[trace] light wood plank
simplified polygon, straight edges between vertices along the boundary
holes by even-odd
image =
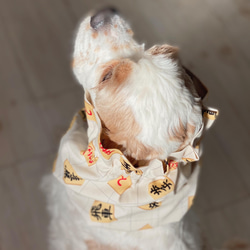
[[[14,0],[5,2],[5,8],[0,11],[2,18],[2,22],[8,35],[12,49],[18,56],[22,70],[26,77],[27,82],[34,96],[38,98],[51,93],[55,93],[59,90],[71,88],[74,84],[74,79],[72,75],[70,66],[71,58],[71,52],[72,48],[71,44],[74,28],[70,17],[60,1],[56,1],[52,3],[45,1],[25,1],[21,4]]]

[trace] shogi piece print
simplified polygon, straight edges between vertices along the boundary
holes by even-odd
[[[109,223],[117,220],[114,215],[114,205],[99,201],[95,201],[92,206],[90,212],[90,219],[94,222],[105,223]]]
[[[195,159],[191,158],[182,158],[183,161],[188,162],[192,162],[197,161]]]
[[[65,160],[64,163],[64,174],[63,179],[66,184],[77,185],[82,185],[84,183],[84,179],[78,176],[74,169],[73,168],[68,160]]]
[[[151,225],[147,224],[146,225],[139,229],[140,230],[152,229],[153,227]]]
[[[84,122],[87,120],[86,116],[86,112],[84,107],[83,109],[81,109],[78,113]]]
[[[96,118],[93,110],[93,106],[89,104],[89,103],[85,101],[85,109],[86,115],[88,120],[91,120],[96,121]]]
[[[132,184],[130,176],[126,177],[125,177],[122,175],[117,178],[108,182],[109,185],[120,195],[124,193],[127,189],[131,187]]]
[[[218,111],[207,110],[203,110],[203,116],[208,119],[211,120],[215,120],[216,119],[218,115]]]
[[[183,161],[188,162],[193,162],[199,160],[199,158],[198,154],[193,147],[189,146],[188,147],[187,145],[186,150],[184,154],[184,157],[182,159]]]
[[[169,171],[174,170],[178,168],[178,162],[177,162],[173,160],[168,160],[169,170],[171,170]]]
[[[126,174],[129,174],[134,171],[137,175],[141,175],[143,174],[142,170],[138,169],[135,168],[130,162],[126,160],[121,156],[120,158],[121,166],[122,164],[121,169],[124,170],[125,170]]]
[[[189,196],[188,199],[188,209],[193,205],[193,201],[195,196]]]
[[[151,202],[151,203],[138,207],[145,210],[152,210],[161,206],[162,204],[162,202]]]
[[[166,177],[165,179],[158,180],[151,182],[148,186],[148,191],[152,198],[156,200],[166,195],[172,191],[173,191],[174,187],[174,183],[173,182],[170,178]]]
[[[106,149],[103,147],[101,142],[100,141],[100,136],[99,139],[99,148],[102,155],[106,160],[109,160],[113,154],[118,153],[116,154],[121,154],[121,152],[119,150],[115,149]]]
[[[93,165],[97,162],[98,158],[99,157],[95,157],[95,148],[93,144],[93,142],[90,142],[88,146],[88,149],[86,151],[82,151],[80,152],[85,158],[88,164],[88,166],[92,166]]]

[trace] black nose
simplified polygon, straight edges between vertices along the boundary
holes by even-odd
[[[95,15],[91,17],[90,24],[92,28],[97,29],[109,23],[110,23],[111,18],[116,14],[119,12],[114,8],[112,7],[108,7],[110,8],[105,8],[98,11]]]

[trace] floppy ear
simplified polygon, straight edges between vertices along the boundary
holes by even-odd
[[[186,73],[191,79],[193,83],[195,89],[199,97],[203,100],[206,96],[208,92],[208,91],[205,85],[200,81],[198,77],[197,77],[189,70],[185,67],[183,66],[184,69]]]
[[[166,44],[162,45],[155,45],[148,50],[149,53],[154,56],[159,55],[165,56],[169,58],[171,58],[175,60],[178,59],[178,55],[179,49],[176,47]]]

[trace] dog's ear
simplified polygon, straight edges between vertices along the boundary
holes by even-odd
[[[208,92],[208,90],[205,85],[201,82],[199,78],[196,76],[189,70],[185,67],[183,66],[184,69],[186,73],[192,81],[194,87],[199,97],[203,100],[206,96]]]
[[[159,56],[157,55],[163,56],[167,56],[165,57],[171,58],[175,60],[178,59],[178,55],[179,49],[177,47],[166,44],[162,45],[155,45],[148,50],[148,54],[149,53],[154,56]]]

